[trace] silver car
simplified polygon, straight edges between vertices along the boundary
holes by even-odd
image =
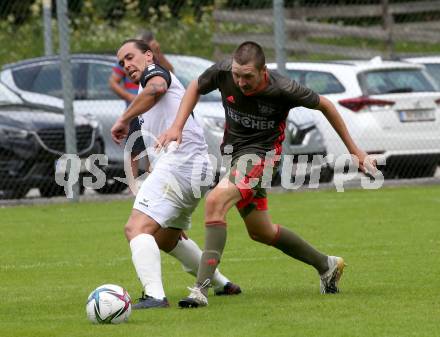
[[[125,189],[126,185],[113,179],[113,177],[124,176],[123,153],[123,148],[117,145],[112,141],[110,131],[112,125],[125,109],[125,102],[115,95],[108,87],[108,79],[116,60],[115,56],[79,54],[73,54],[71,60],[74,94],[74,100],[73,104],[75,113],[97,120],[101,124],[105,148],[105,153],[108,157],[107,178],[106,184],[97,192],[104,193],[116,193]],[[60,62],[59,58],[54,56],[30,59],[3,66],[0,76],[0,80],[25,100],[30,102],[63,108],[63,96],[61,79]]]
[[[76,113],[92,116],[101,123],[102,127],[106,153],[109,159],[107,184],[99,191],[103,193],[118,192],[125,188],[125,184],[120,183],[111,177],[123,175],[123,148],[115,144],[111,139],[110,130],[112,125],[125,109],[125,102],[115,95],[108,87],[108,79],[117,60],[115,56],[90,54],[72,54],[71,59],[73,72],[74,100],[74,109]],[[63,106],[59,57],[41,57],[3,66],[0,76],[1,81],[28,101],[61,107]],[[222,174],[220,147],[223,137],[225,120],[221,97],[218,90],[201,97],[194,110],[194,117],[203,128],[209,152],[215,159],[218,174]],[[319,132],[311,120],[302,120],[291,114],[288,120],[288,125],[286,129],[286,140],[284,148],[287,154],[301,154],[306,155],[325,154],[326,150]],[[214,62],[198,57],[177,55],[167,55],[168,60],[174,65],[175,74],[185,87],[190,81],[196,78]],[[333,175],[331,168],[327,164],[323,164],[322,177],[323,181],[330,181]]]

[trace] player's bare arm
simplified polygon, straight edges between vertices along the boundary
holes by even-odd
[[[109,79],[109,86],[112,90],[114,92],[121,98],[129,102],[133,101],[136,96],[136,95],[133,94],[124,89],[121,85],[122,78],[117,75],[118,74],[112,73]]]
[[[168,87],[166,81],[162,77],[156,76],[148,81],[145,87],[136,97],[126,110],[121,117],[122,121],[130,122],[133,118],[138,116],[146,112],[151,109],[154,105],[166,92]]]
[[[177,113],[176,118],[171,127],[158,137],[157,147],[166,147],[170,142],[175,141],[180,145],[182,138],[182,132],[185,124],[190,115],[193,110],[199,99],[200,95],[198,91],[198,81],[193,79],[190,83],[184,95],[180,104],[179,109]]]
[[[156,76],[149,79],[143,91],[139,94],[135,98],[120,118],[116,121],[111,130],[112,138],[119,145],[128,134],[129,124],[132,119],[144,113],[148,112],[166,92],[168,88],[166,81],[161,76]]]
[[[355,143],[349,133],[345,123],[341,117],[333,103],[329,100],[323,96],[320,96],[320,102],[317,108],[319,110],[323,113],[345,144],[350,154],[356,157],[359,161],[360,169],[364,172],[369,172],[374,173],[376,164],[376,161],[368,157],[367,153],[361,149],[357,147]]]

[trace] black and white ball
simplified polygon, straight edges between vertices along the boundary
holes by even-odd
[[[131,298],[125,289],[117,285],[109,284],[105,284],[92,291],[87,300],[86,309],[88,319],[94,323],[105,324],[118,324],[127,321],[131,313]]]

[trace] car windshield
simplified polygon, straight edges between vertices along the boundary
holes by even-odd
[[[437,91],[425,75],[421,69],[387,69],[385,70],[378,70],[361,73],[359,76],[365,95],[375,95],[395,93],[426,92]]]
[[[197,79],[203,72],[213,64],[213,62],[201,58],[180,56],[172,55],[167,55],[167,57],[174,68],[174,72],[176,76],[181,82],[185,88],[186,88],[193,79]],[[220,101],[221,99],[220,91],[216,90],[206,95],[201,95],[200,98],[201,101]]]
[[[432,64],[425,64],[427,73],[434,79],[439,89],[440,89],[440,63],[434,63]]]
[[[336,78],[333,74],[326,72],[317,71],[301,70],[295,70],[287,70],[289,77],[293,80],[311,89],[320,95],[341,93],[345,91],[345,89],[343,86]]]
[[[19,89],[36,93],[53,96],[58,98],[62,98],[63,94],[61,70],[59,62],[45,62],[43,63],[20,67],[12,71],[12,75],[15,83]],[[72,77],[75,99],[79,97],[81,90],[81,79],[82,73],[80,70],[80,64],[76,62],[72,62]]]

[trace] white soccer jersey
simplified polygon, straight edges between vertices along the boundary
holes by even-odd
[[[213,180],[212,167],[208,156],[207,147],[202,130],[191,116],[185,124],[182,136],[182,142],[177,150],[167,149],[157,153],[154,148],[157,137],[171,126],[175,119],[185,89],[177,78],[166,70],[156,65],[151,65],[143,72],[139,94],[149,79],[155,76],[162,76],[168,82],[168,90],[151,109],[139,117],[141,128],[149,159],[154,169],[143,183],[137,195],[133,207],[155,220],[160,226],[184,229],[189,229],[191,225],[191,215],[201,198],[207,191]]]
[[[144,75],[145,76],[151,75],[158,76],[154,74],[157,71],[159,75],[163,72],[171,76],[171,82],[166,93],[160,99],[150,110],[139,116],[142,131],[145,144],[150,161],[154,167],[162,153],[157,153],[154,148],[157,137],[169,128],[174,121],[182,98],[185,92],[184,87],[174,74],[168,72],[162,68],[155,65],[150,65]],[[183,130],[182,137],[182,142],[177,150],[173,154],[183,159],[192,157],[194,155],[207,153],[207,146],[203,135],[203,131],[192,116],[187,121]],[[143,91],[143,86],[139,85],[139,93]]]

